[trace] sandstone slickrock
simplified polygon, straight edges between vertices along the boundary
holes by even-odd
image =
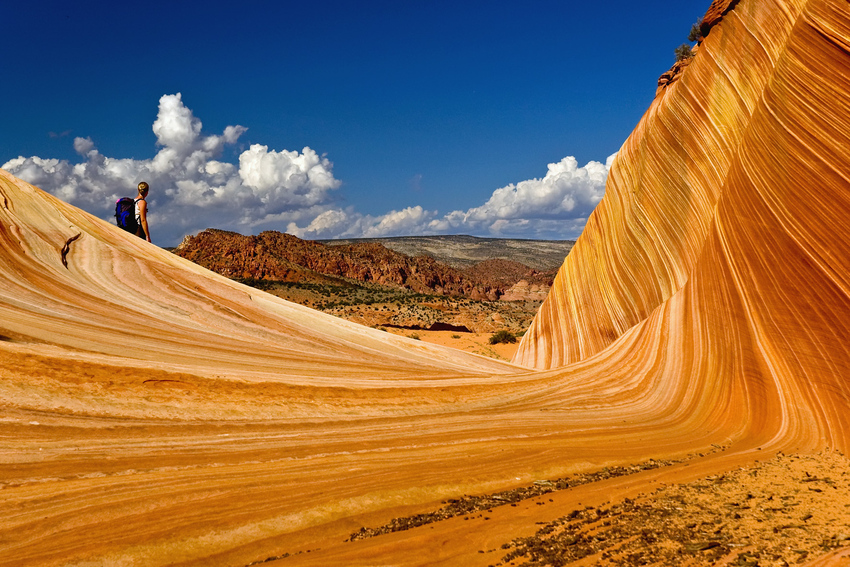
[[[713,27],[721,21],[723,17],[737,5],[739,0],[713,0],[700,24],[700,32],[703,37],[707,37]]]
[[[488,565],[501,544],[527,536],[571,511],[625,501],[664,484],[687,483],[789,452],[850,449],[850,268],[850,177],[850,7],[845,0],[740,0],[713,28],[680,78],[663,90],[616,158],[604,198],[556,278],[552,291],[523,341],[514,366],[393,336],[335,319],[242,286],[128,235],[7,175],[0,179],[0,565],[247,565],[278,557],[281,565]],[[441,508],[440,502],[651,460],[677,463],[547,494],[545,499],[346,543],[358,529]]]

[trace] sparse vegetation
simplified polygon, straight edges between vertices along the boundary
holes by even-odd
[[[409,338],[416,340],[421,340],[421,338],[419,334],[417,333],[413,333],[409,335]]]
[[[489,339],[489,343],[492,345],[503,343],[506,344],[511,344],[516,343],[516,338],[515,334],[507,330],[503,329],[493,334]]]
[[[490,334],[502,328],[512,334],[528,327],[542,302],[542,293],[552,285],[556,269],[573,243],[567,241],[507,241],[466,237],[402,238],[408,244],[428,244],[428,251],[441,250],[447,260],[462,256],[465,262],[455,266],[419,255],[407,257],[375,242],[328,246],[272,231],[249,237],[209,229],[180,249],[180,255],[225,276],[283,299],[365,326],[427,342],[451,336],[453,347],[496,358],[504,358],[504,349],[485,346]],[[529,286],[527,298],[519,301],[498,300],[522,278]],[[470,244],[483,256],[480,261],[468,256]],[[501,342],[516,342],[515,337],[505,336]],[[473,333],[473,340],[465,340],[463,333]]]
[[[703,39],[700,21],[692,25],[688,38],[689,41],[693,43],[700,43]]]
[[[692,25],[688,37],[688,41],[692,43],[684,43],[677,47],[674,51],[677,62],[689,59],[693,57],[693,47],[691,44],[696,43],[698,44],[704,40],[701,29],[701,23],[697,22]]]
[[[676,61],[680,61],[688,59],[693,56],[692,50],[692,46],[686,43],[684,43],[676,48],[675,51]]]
[[[304,305],[335,316],[377,328],[392,327],[410,330],[427,329],[436,322],[464,326],[475,332],[492,332],[498,329],[488,315],[498,311],[505,320],[500,325],[511,331],[519,331],[528,327],[541,302],[534,300],[519,302],[497,302],[473,300],[462,296],[431,295],[400,288],[337,278],[334,283],[288,282],[253,279],[238,279],[242,283],[260,289],[283,299]]]

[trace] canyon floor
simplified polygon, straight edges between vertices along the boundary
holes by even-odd
[[[420,294],[384,286],[368,285],[352,282],[345,285],[326,285],[279,282],[253,282],[248,283],[277,297],[300,304],[349,321],[395,334],[506,361],[512,358],[518,346],[518,339],[528,327],[540,305],[541,301],[475,301],[467,298]],[[490,344],[491,337],[500,330],[513,335],[517,342]],[[432,330],[435,325],[444,330]]]
[[[501,343],[491,344],[490,339],[494,334],[488,333],[459,333],[451,331],[408,331],[396,329],[386,329],[390,332],[416,338],[423,341],[493,358],[499,360],[510,361],[518,348],[518,341],[513,343]]]
[[[807,455],[786,455],[780,452],[754,463],[678,484],[662,473],[699,465],[707,454],[694,454],[677,461],[649,461],[630,465],[607,467],[599,471],[556,479],[541,479],[528,486],[486,495],[470,495],[444,501],[440,508],[405,517],[398,517],[381,526],[363,526],[327,553],[323,545],[289,551],[261,562],[279,565],[324,565],[369,555],[369,541],[380,555],[380,539],[395,536],[394,545],[434,538],[428,531],[439,530],[439,522],[465,522],[470,526],[465,564],[498,567],[510,565],[533,567],[651,565],[782,567],[790,565],[850,565],[850,459],[839,452],[829,450]],[[524,526],[524,534],[511,538],[501,533],[502,543],[490,536],[517,511],[535,525],[533,531]],[[653,489],[628,496],[606,499],[606,492],[613,488],[616,495],[630,480],[653,474],[649,482]],[[585,495],[580,502],[571,497],[571,490]],[[727,448],[716,445],[710,453],[722,453]]]

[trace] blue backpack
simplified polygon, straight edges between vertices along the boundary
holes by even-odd
[[[131,233],[135,234],[138,229],[138,224],[136,220],[135,209],[135,201],[131,198],[126,197],[119,199],[116,203],[115,217],[117,226]]]

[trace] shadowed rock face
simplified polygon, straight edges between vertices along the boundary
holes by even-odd
[[[850,239],[845,231],[850,205],[850,10],[844,0],[741,0],[715,24],[693,61],[653,104],[617,157],[603,200],[558,275],[552,291],[523,341],[514,366],[356,326],[244,287],[137,239],[0,172],[0,565],[244,565],[289,554],[284,565],[487,565],[495,562],[489,551],[579,507],[632,498],[663,483],[685,482],[786,451],[848,448],[850,392]],[[650,459],[680,462],[559,492],[538,506],[517,506],[360,541],[343,543],[358,528],[437,508],[444,499],[509,489],[546,479]]]

